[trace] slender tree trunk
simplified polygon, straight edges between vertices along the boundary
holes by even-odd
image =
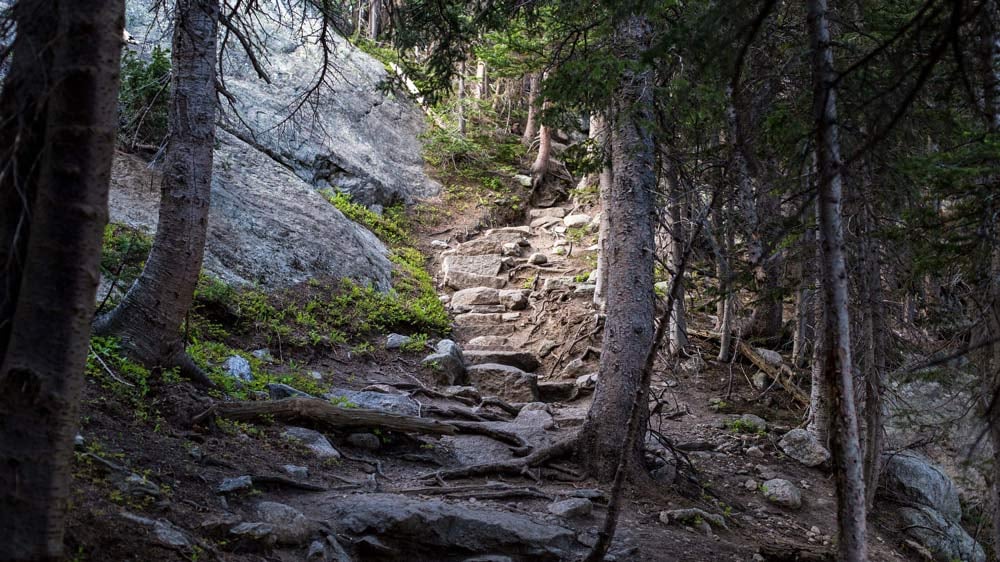
[[[600,310],[604,309],[606,299],[607,277],[608,272],[607,261],[607,238],[609,234],[608,213],[608,198],[610,194],[612,177],[611,166],[604,165],[597,174],[597,181],[601,210],[601,217],[599,225],[599,238],[598,245],[596,285],[594,295],[594,302]],[[594,140],[596,153],[603,162],[608,152],[608,138],[606,120],[602,115],[595,113],[590,116],[590,137]]]
[[[489,98],[489,85],[487,65],[486,61],[479,60],[477,63],[476,77],[477,81],[477,86],[475,92],[476,99],[480,100]]]
[[[4,187],[35,183],[36,211],[30,215],[30,233],[22,266],[21,285],[13,316],[1,318],[11,331],[0,360],[0,528],[0,560],[61,560],[64,522],[69,500],[73,438],[78,424],[79,398],[98,281],[102,238],[107,218],[107,195],[117,130],[117,98],[125,0],[77,0],[57,3],[47,0],[20,0],[15,13],[18,35],[11,73],[5,79],[2,122],[21,121],[8,110],[27,107],[39,99],[47,100],[46,117],[22,121],[24,139],[44,139],[44,149],[36,153],[33,168],[8,169],[14,177],[4,177]],[[25,156],[9,144],[13,138],[3,135],[3,153]],[[17,72],[27,68],[51,81],[27,79]],[[43,50],[35,48],[45,32],[51,35]]]
[[[537,73],[531,73],[529,77],[528,113],[522,137],[522,144],[526,146],[531,146],[538,134],[537,104],[540,86],[539,83],[539,77]]]
[[[713,231],[710,236],[716,257],[717,275],[719,279],[719,298],[717,330],[720,334],[720,347],[717,359],[721,362],[728,362],[732,357],[732,347],[733,323],[735,315],[735,298],[732,285],[732,273],[729,258],[733,250],[733,242],[732,229],[725,217],[725,206],[721,205],[711,219],[714,225]]]
[[[459,66],[458,83],[457,87],[458,117],[458,131],[461,136],[465,136],[467,127],[465,112],[465,100],[466,96],[465,87],[465,74],[466,68],[464,60]]]
[[[793,338],[792,363],[799,368],[807,363],[807,355],[811,342],[815,341],[816,327],[815,311],[816,283],[816,252],[805,251],[799,259],[799,277],[795,300],[795,330]],[[812,249],[816,247],[816,235],[814,227],[808,226],[804,231],[802,248]]]
[[[835,82],[837,75],[834,69],[826,0],[807,0],[808,18],[813,59],[814,101],[814,115],[816,122],[819,222],[818,231],[823,258],[820,267],[826,314],[822,375],[835,409],[831,426],[831,447],[838,504],[838,559],[845,562],[862,562],[867,561],[865,487],[854,393],[848,301],[848,288],[841,206],[842,192],[842,166],[837,118]]]
[[[974,339],[973,344],[982,344],[977,339],[991,342],[977,354],[982,375],[988,425],[994,454],[991,494],[993,513],[993,524],[994,550],[1000,549],[1000,340],[1000,266],[1000,229],[993,219],[986,230],[988,232],[990,263],[985,274],[984,292],[987,297],[982,316],[982,324],[985,329],[977,330],[979,337]],[[1000,136],[1000,6],[996,0],[984,0],[981,15],[984,109],[988,132],[995,138]],[[987,217],[996,217],[1000,211],[995,201]]]
[[[676,275],[678,266],[683,259],[686,240],[685,229],[681,209],[681,186],[679,178],[668,165],[664,165],[668,186],[666,217],[666,225],[669,237],[668,246],[667,266],[671,275]],[[687,344],[687,336],[684,301],[685,285],[682,277],[677,283],[676,295],[670,317],[667,335],[668,339],[668,350],[671,355],[678,354]]]
[[[179,329],[191,305],[201,269],[207,232],[215,138],[216,90],[216,41],[219,12],[218,0],[177,0],[173,43],[174,74],[169,115],[171,128],[162,180],[158,227],[151,252],[142,273],[116,308],[96,322],[95,328],[99,333],[118,335],[130,355],[153,367],[180,367],[183,374],[203,384],[212,384],[186,354]]]
[[[551,129],[548,125],[542,124],[538,132],[539,145],[538,152],[535,160],[531,167],[532,181],[532,191],[533,195],[539,192],[547,176],[551,160],[552,138]],[[543,108],[547,107],[547,102],[544,102]]]
[[[655,186],[653,138],[648,127],[652,121],[652,70],[626,70],[616,88],[609,115],[613,174],[606,212],[609,223],[607,242],[607,308],[599,378],[593,403],[580,436],[580,460],[596,478],[604,482],[612,481],[626,435],[627,419],[641,381],[644,363],[653,339],[655,300],[653,291],[654,205]],[[622,58],[637,61],[640,54],[647,49],[650,38],[650,25],[643,17],[631,16],[618,25],[615,42]],[[635,440],[633,467],[641,466],[642,438]],[[642,423],[638,435],[645,435],[645,404],[639,404]]]
[[[866,216],[862,245],[862,319],[863,345],[861,367],[865,383],[865,400],[864,404],[865,420],[865,464],[866,506],[872,508],[881,471],[881,457],[884,447],[884,417],[885,407],[882,399],[884,392],[883,377],[886,369],[885,356],[887,350],[885,334],[887,330],[884,319],[881,279],[881,263],[878,246],[872,238],[873,222],[877,219],[869,204],[865,204]]]
[[[372,0],[369,12],[369,36],[373,41],[378,39],[381,31],[380,27],[381,9],[381,0]]]

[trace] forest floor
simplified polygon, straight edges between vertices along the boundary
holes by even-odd
[[[495,560],[571,559],[584,552],[604,520],[608,489],[576,475],[571,458],[521,476],[495,474],[483,478],[441,479],[437,471],[517,458],[509,444],[479,433],[437,436],[367,429],[336,430],[304,419],[295,423],[321,430],[339,453],[323,455],[284,435],[289,424],[271,419],[248,422],[197,417],[218,401],[188,383],[159,381],[124,395],[105,378],[88,375],[81,414],[67,542],[73,560]],[[447,412],[482,422],[538,448],[572,435],[585,420],[600,353],[601,331],[587,276],[594,269],[597,210],[584,204],[517,212],[521,219],[489,231],[478,203],[444,198],[423,203],[422,210],[438,217],[417,227],[415,244],[428,255],[443,297],[454,298],[442,267],[447,256],[478,256],[466,271],[463,259],[452,259],[449,285],[475,287],[480,280],[509,292],[498,306],[486,289],[483,304],[454,304],[454,339],[466,352],[468,364],[518,352],[536,360],[537,389],[520,374],[482,373],[480,389],[447,388],[435,370],[420,366],[430,349],[386,350],[384,334],[364,346],[284,351],[271,349],[261,368],[280,370],[292,362],[297,370],[316,374],[315,386],[407,395],[425,411]],[[612,555],[616,560],[667,561],[833,560],[836,510],[829,467],[807,468],[782,454],[776,441],[801,421],[802,411],[777,384],[764,391],[753,385],[754,367],[743,358],[719,364],[714,340],[693,337],[683,358],[659,360],[653,384],[654,407],[650,425],[663,438],[648,440],[655,484],[628,489]],[[872,561],[918,559],[904,548],[893,520],[877,509],[871,529]],[[760,485],[772,477],[789,480],[803,496],[799,509],[781,507],[766,500]],[[693,507],[723,518],[724,526],[710,525],[702,516],[664,523],[661,512]],[[691,306],[690,328],[708,331],[714,321],[705,310]],[[261,502],[278,502],[294,509],[278,516],[262,514]],[[482,404],[481,397],[495,393],[516,407],[507,410]],[[553,502],[583,498],[567,513],[559,513]],[[260,340],[229,342],[245,351],[259,349]],[[740,421],[745,413],[766,419],[766,428]],[[571,529],[569,535],[546,539],[553,528]],[[340,559],[337,540],[355,557]],[[535,253],[545,256],[544,264],[528,263]],[[392,507],[372,505],[382,499]]]

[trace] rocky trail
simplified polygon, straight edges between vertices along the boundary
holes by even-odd
[[[583,477],[568,458],[525,468],[497,469],[571,436],[583,424],[597,379],[602,323],[592,299],[598,213],[586,207],[531,209],[524,225],[484,230],[469,236],[428,236],[420,243],[431,257],[442,297],[454,317],[453,339],[429,343],[426,352],[410,352],[411,337],[389,334],[383,349],[366,357],[318,356],[305,365],[329,391],[320,400],[288,385],[270,384],[267,400],[215,403],[194,394],[161,405],[166,417],[186,427],[146,436],[121,431],[112,413],[99,412],[84,430],[78,449],[88,465],[83,477],[112,483],[129,500],[114,523],[135,531],[104,546],[111,559],[130,559],[122,553],[150,550],[149,559],[290,560],[444,560],[488,562],[579,559],[595,541],[607,507],[608,490]],[[608,561],[833,560],[836,509],[827,452],[799,429],[801,410],[792,397],[744,358],[725,365],[715,361],[714,340],[694,335],[711,331],[711,317],[693,313],[689,352],[676,360],[662,356],[654,379],[647,461],[653,484],[629,491]],[[898,531],[915,519],[950,533],[961,560],[979,560],[971,539],[959,526],[958,493],[950,479],[919,456],[889,463],[887,494],[913,513],[877,510],[872,560],[920,560],[927,549]],[[88,544],[101,541],[100,520],[74,521],[70,536]],[[782,357],[761,349],[755,358],[772,361],[776,373]],[[91,489],[76,501],[106,502]],[[98,441],[125,461],[90,443]]]

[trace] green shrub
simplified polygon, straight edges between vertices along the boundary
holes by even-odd
[[[148,144],[159,145],[167,135],[171,64],[169,51],[155,46],[148,61],[141,58],[135,53],[127,50],[123,55],[121,66],[121,83],[119,93],[120,119],[119,137],[122,145],[129,149],[134,149],[137,144]]]
[[[105,228],[102,248],[101,271],[104,276],[110,279],[117,279],[119,288],[127,288],[141,274],[152,245],[152,237],[140,230],[118,223],[110,223]],[[103,298],[102,294],[97,298]]]

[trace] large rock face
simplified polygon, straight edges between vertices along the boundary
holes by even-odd
[[[419,108],[405,98],[380,92],[378,86],[387,75],[381,63],[334,35],[331,39],[336,45],[330,55],[334,67],[327,70],[318,91],[303,104],[303,95],[319,80],[323,57],[322,48],[315,43],[319,20],[314,13],[303,18],[302,10],[280,2],[266,1],[258,3],[266,15],[256,20],[263,29],[255,29],[264,68],[271,83],[261,80],[233,36],[223,58],[225,86],[236,99],[223,103],[223,118],[227,127],[256,142],[294,169],[298,176],[315,187],[335,186],[350,192],[356,200],[367,205],[405,202],[438,193],[440,185],[425,176],[418,137],[426,124]],[[169,33],[162,17],[156,19],[150,9],[155,0],[128,0],[126,29],[137,39],[139,49],[149,49],[156,44],[169,46]]]
[[[257,285],[267,289],[289,286],[320,276],[346,277],[384,289],[389,288],[392,266],[385,247],[373,234],[347,218],[295,174],[240,140],[220,130],[216,149],[205,269],[231,285]],[[159,198],[159,176],[137,157],[118,154],[115,162],[109,203],[111,220],[152,232],[156,229]]]

